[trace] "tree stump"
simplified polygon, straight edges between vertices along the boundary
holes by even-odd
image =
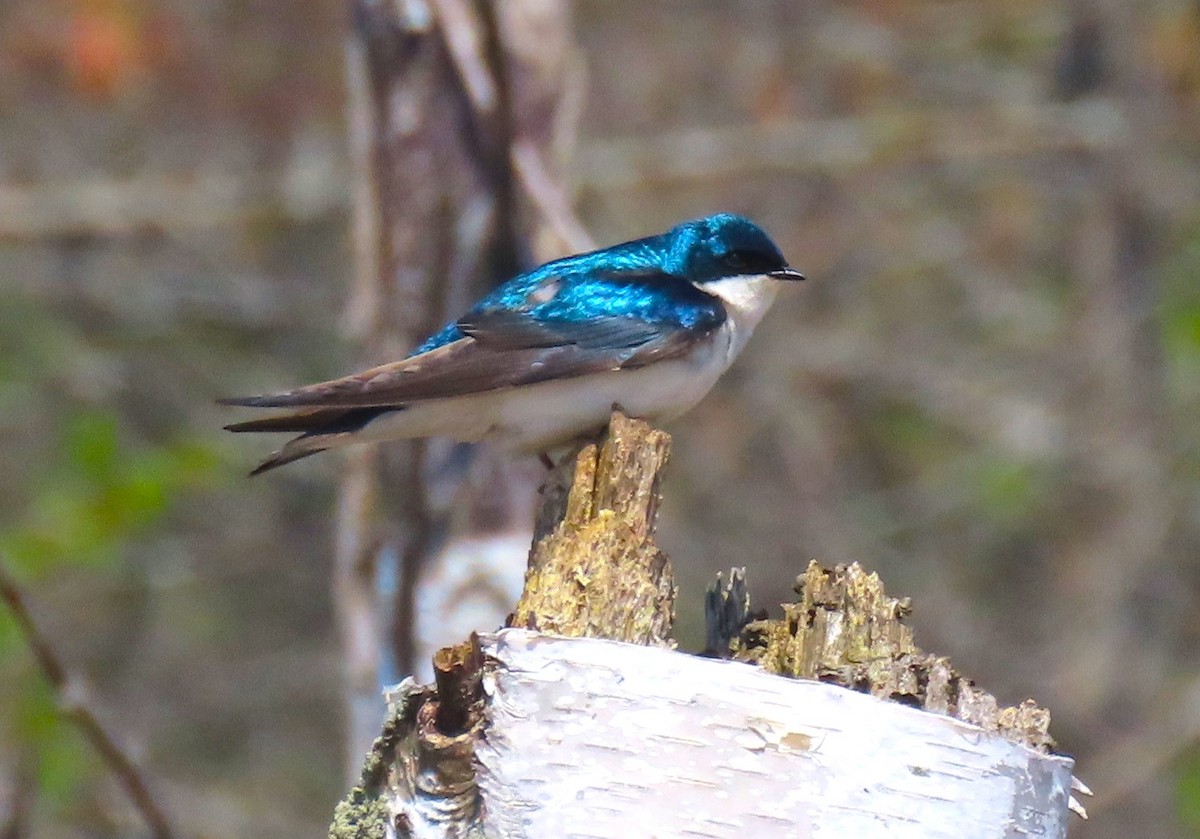
[[[661,476],[670,454],[670,437],[665,433],[615,411],[603,442],[588,445],[558,468],[542,490],[543,505],[539,514],[524,589],[509,625],[563,636],[604,638],[646,645],[667,645],[673,617],[674,583],[667,557],[654,545],[653,538],[661,492]]]
[[[783,619],[750,621],[741,572],[709,593],[710,651],[726,661],[675,652],[668,639],[675,595],[669,564],[652,540],[669,437],[616,412],[604,440],[585,447],[552,474],[544,489],[524,591],[507,628],[443,650],[434,658],[435,686],[420,686],[410,678],[389,693],[390,716],[369,757],[359,786],[338,806],[329,835],[335,839],[401,837],[729,837],[807,835],[874,837],[1065,837],[1073,791],[1087,791],[1072,778],[1072,760],[1050,753],[1049,713],[1030,702],[1008,709],[956,672],[945,659],[920,651],[904,621],[910,604],[887,596],[877,576],[852,565],[827,570],[812,562],[797,581],[798,602],[784,606]]]

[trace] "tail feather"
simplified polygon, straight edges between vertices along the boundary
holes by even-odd
[[[276,468],[306,457],[322,452],[327,449],[323,446],[296,446],[295,444],[312,439],[305,436],[301,436],[291,441],[281,449],[275,452],[267,459],[261,463],[248,473],[248,477],[253,477]]]
[[[224,426],[224,430],[237,433],[254,432],[307,432],[318,428],[325,423],[326,419],[323,415],[331,413],[326,411],[316,411],[297,414],[290,414],[234,423]]]
[[[254,432],[285,432],[340,433],[357,431],[381,414],[402,409],[402,407],[372,407],[348,409],[343,408],[310,410],[285,414],[226,425],[224,429],[235,433]]]
[[[345,445],[354,439],[352,435],[380,415],[394,411],[404,410],[403,405],[394,407],[336,408],[316,409],[230,424],[225,429],[234,432],[301,432],[248,474],[253,476],[323,451],[336,445]]]

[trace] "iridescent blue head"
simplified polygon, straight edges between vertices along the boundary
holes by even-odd
[[[667,272],[687,279],[697,284],[737,276],[764,275],[781,280],[803,280],[803,275],[790,267],[778,247],[762,229],[745,217],[732,214],[716,214],[705,218],[681,223],[665,234],[667,254],[663,267]]]

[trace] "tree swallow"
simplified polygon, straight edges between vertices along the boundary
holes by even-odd
[[[543,453],[603,429],[615,405],[629,414],[651,420],[673,419],[697,403],[731,364],[774,299],[777,281],[802,280],[764,231],[743,216],[720,214],[679,224],[665,233],[550,262],[512,279],[492,291],[464,315],[427,339],[405,359],[337,379],[275,394],[220,400],[227,405],[301,410],[227,426],[228,431],[300,433],[250,474],[256,474],[325,450],[365,442],[435,437],[467,442],[490,440],[521,451]]]

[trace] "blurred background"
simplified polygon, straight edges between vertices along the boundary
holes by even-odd
[[[778,604],[807,560],[861,563],[880,572],[891,594],[912,596],[918,644],[944,655],[1005,703],[1033,697],[1053,711],[1052,733],[1096,794],[1072,837],[1200,837],[1200,6],[1193,0],[726,2],[577,1],[570,22],[580,81],[578,130],[562,171],[584,228],[605,245],[717,210],[742,211],[764,224],[810,281],[786,290],[738,363],[700,407],[670,427],[676,438],[660,537],[680,579],[678,634],[685,649],[702,645],[701,591],[719,569],[746,564],[757,606]],[[342,664],[331,596],[338,456],[320,456],[248,483],[243,477],[271,443],[224,436],[216,396],[284,387],[351,371],[357,360],[342,317],[353,273],[345,47],[351,18],[340,0],[5,0],[0,12],[0,548],[32,611],[102,720],[137,759],[182,836],[320,836],[344,790]],[[56,707],[8,613],[0,610],[0,837],[140,836],[145,830],[105,767]]]

